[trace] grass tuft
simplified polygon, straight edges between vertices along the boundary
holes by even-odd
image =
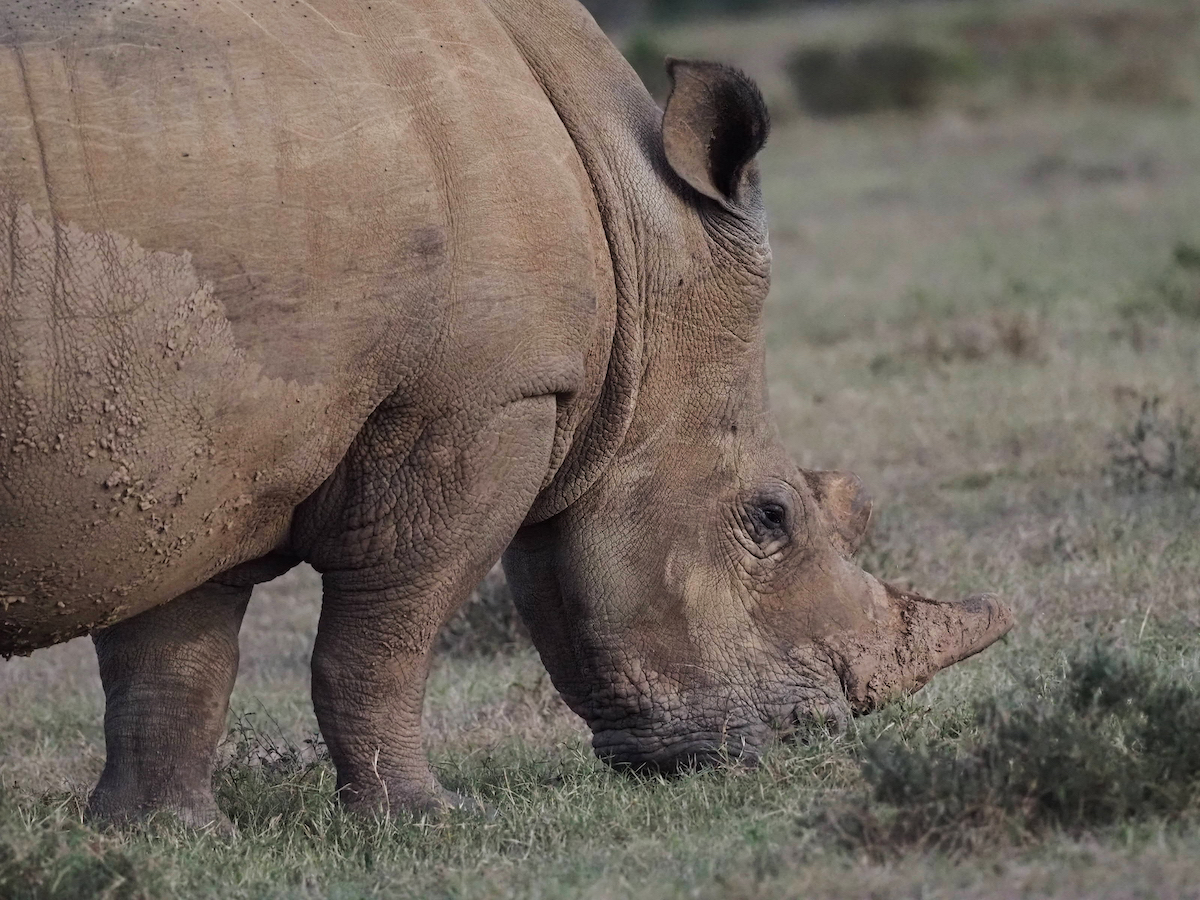
[[[319,738],[310,738],[301,745],[259,726],[252,714],[243,714],[233,722],[225,746],[232,753],[214,774],[214,788],[220,807],[240,831],[256,835],[293,830],[311,834],[317,822],[324,822],[337,815],[336,780],[327,749]]]
[[[161,895],[154,870],[135,861],[131,856],[109,845],[110,841],[76,823],[65,827],[59,822],[45,822],[32,845],[23,848],[0,838],[0,896],[9,900],[88,900],[92,898],[108,900],[140,900]]]

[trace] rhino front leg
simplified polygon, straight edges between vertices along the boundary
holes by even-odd
[[[106,701],[104,724],[107,756],[104,770],[87,806],[89,817],[112,822],[131,821],[157,811],[173,811],[186,825],[230,827],[217,808],[212,788],[215,749],[226,728],[226,716],[239,662],[238,634],[252,588],[209,582],[177,598],[93,635]]]
[[[419,420],[384,413],[373,418],[334,475],[301,512],[295,530],[323,578],[324,596],[312,663],[315,712],[337,770],[340,797],[349,807],[366,812],[434,811],[463,802],[439,787],[422,748],[421,717],[431,649],[440,627],[504,550],[539,492],[548,469],[555,427],[555,398],[541,396],[478,413]],[[312,529],[324,532],[315,542]]]

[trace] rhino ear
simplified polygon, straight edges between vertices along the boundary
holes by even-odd
[[[858,550],[866,536],[872,513],[872,498],[860,479],[851,473],[832,471],[810,471],[803,472],[817,500],[823,506],[831,518],[834,529],[833,539],[835,544],[847,558]]]
[[[753,81],[735,69],[716,63],[669,58],[666,65],[672,84],[662,124],[663,142],[667,160],[675,172],[698,192],[726,206],[743,206],[748,183],[754,181],[753,159],[765,144],[769,129],[769,117],[763,97]]]

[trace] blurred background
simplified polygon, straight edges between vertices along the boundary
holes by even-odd
[[[983,114],[1005,99],[1018,102],[1049,98],[1133,103],[1192,102],[1195,85],[1194,3],[1153,0],[1114,2],[1083,0],[917,2],[856,0],[587,0],[585,4],[630,60],[654,95],[662,97],[666,89],[661,62],[666,53],[701,52],[738,63],[767,86],[777,114],[789,116],[799,111],[825,118],[894,110],[916,113],[951,103]]]

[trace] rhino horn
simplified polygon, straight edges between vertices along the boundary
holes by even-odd
[[[913,693],[922,687],[938,672],[983,650],[1008,632],[1014,623],[1012,611],[993,594],[977,594],[956,602],[940,602],[879,582],[874,583],[885,611],[876,627],[865,631],[832,636],[824,641],[852,710],[859,714],[868,712],[891,700]]]

